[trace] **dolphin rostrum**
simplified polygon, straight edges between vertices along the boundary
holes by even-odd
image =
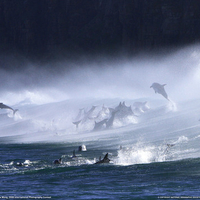
[[[149,87],[152,88],[153,88],[155,92],[155,93],[159,93],[160,94],[168,100],[169,100],[168,97],[168,96],[164,88],[164,86],[167,84],[162,84],[162,85],[158,83],[154,83]]]

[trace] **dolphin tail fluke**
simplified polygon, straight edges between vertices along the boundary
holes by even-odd
[[[15,114],[18,110],[19,109],[15,109],[14,111],[13,109],[13,115],[15,115]]]
[[[78,126],[81,121],[80,119],[79,121],[73,122],[72,123],[76,125],[76,128],[78,128]]]
[[[173,102],[168,98],[170,97],[165,97],[169,102],[173,104]]]

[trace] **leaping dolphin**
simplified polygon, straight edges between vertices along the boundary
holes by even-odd
[[[84,108],[80,108],[82,109],[79,109],[79,111],[74,121],[78,121],[81,120],[82,116],[83,116],[83,112]]]
[[[94,126],[93,131],[101,130],[102,129],[104,124],[107,124],[105,123],[109,120],[107,119],[103,119],[102,121],[98,122],[95,121],[95,125]]]
[[[108,157],[108,152],[104,157],[102,160],[100,156],[99,161],[98,161],[94,164],[98,164],[109,163],[110,161],[110,159]]]
[[[158,83],[154,83],[149,87],[152,88],[153,88],[155,92],[156,93],[160,94],[168,100],[169,100],[168,97],[168,96],[164,88],[164,86],[167,84],[162,84],[162,85]]]
[[[112,111],[111,113],[111,117],[106,121],[106,128],[109,128],[113,126],[113,124],[115,117],[116,113],[120,111],[117,110],[116,111]]]
[[[90,118],[93,112],[97,106],[92,106],[92,108],[88,111],[86,111],[88,112],[84,111],[84,116],[81,122],[83,123],[89,118]]]
[[[2,103],[0,103],[0,108],[3,109],[9,109],[13,111],[13,115],[15,115],[15,114],[18,110],[19,109],[14,109]]]

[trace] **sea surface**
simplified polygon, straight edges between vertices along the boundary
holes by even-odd
[[[200,99],[184,100],[179,102],[169,101],[160,95],[155,98],[133,99],[103,99],[69,100],[39,105],[23,102],[13,106],[19,110],[14,117],[12,111],[1,110],[0,119],[0,199],[97,199],[200,199]],[[116,108],[120,102],[135,111],[134,115],[114,120],[112,126],[107,129],[104,125],[100,130],[93,131],[94,125],[98,120],[99,114],[103,107]],[[85,114],[95,104],[95,110],[89,118],[77,127],[73,124],[80,108],[85,108]],[[147,102],[146,110],[134,110],[133,102]],[[107,153],[111,162],[102,164],[95,164],[99,159],[104,157]],[[57,165],[53,164],[53,160],[62,158],[62,163]],[[83,151],[79,151],[79,146],[87,147]],[[101,113],[101,119],[106,116]],[[75,157],[72,156],[75,149]]]

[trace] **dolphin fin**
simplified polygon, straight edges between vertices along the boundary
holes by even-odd
[[[108,152],[104,157],[104,159],[107,159],[108,157]]]
[[[18,110],[19,109],[15,109],[14,111],[13,109],[13,115],[15,115],[15,114]]]

